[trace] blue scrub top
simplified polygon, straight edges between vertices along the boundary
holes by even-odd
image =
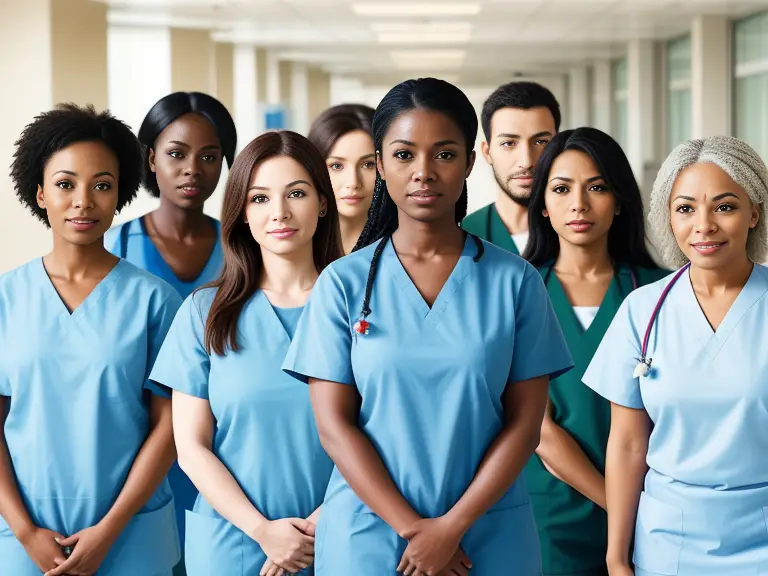
[[[281,363],[290,344],[291,337],[303,308],[274,309],[262,291],[257,291],[245,305],[238,320],[239,352],[228,351],[224,356],[209,355],[205,348],[205,324],[217,289],[208,288],[196,292],[186,300],[176,317],[151,375],[153,381],[183,393],[207,400],[215,420],[212,451],[229,470],[255,508],[270,520],[292,517],[306,518],[321,504],[333,466],[320,443],[306,386],[282,372]],[[200,494],[192,511],[187,514],[185,556],[188,575],[235,574],[258,574],[266,558],[258,544],[222,517]],[[315,574],[312,568],[300,574]]]
[[[541,376],[556,376],[570,369],[573,363],[539,273],[521,258],[485,242],[485,255],[476,263],[477,246],[468,235],[462,255],[430,309],[402,265],[389,241],[383,250],[372,290],[369,335],[357,335],[352,329],[360,314],[375,245],[348,255],[327,267],[316,283],[283,366],[286,371],[305,382],[311,377],[356,387],[362,399],[358,423],[377,450],[399,491],[422,518],[435,518],[451,510],[472,481],[487,450],[502,429],[504,418],[502,395],[509,384]],[[407,543],[365,505],[335,468],[331,479],[316,535],[316,569],[318,575],[392,576]],[[473,563],[472,576],[493,576],[513,572],[519,576],[539,576],[541,569],[538,539],[523,478],[518,478],[504,495],[469,531],[461,544]]]
[[[653,365],[647,377],[633,378],[645,332],[654,309],[670,277],[636,290],[623,302],[583,378],[585,384],[615,404],[646,411],[653,423],[647,454],[648,471],[638,508],[634,556],[637,575],[664,574],[683,576],[768,576],[768,370],[768,268],[756,264],[750,277],[717,329],[713,330],[699,304],[687,270],[673,286],[659,312],[649,340],[648,353]]]
[[[151,394],[168,395],[147,378],[182,298],[168,284],[121,259],[72,314],[67,310],[44,267],[42,259],[37,259],[0,277],[0,395],[11,397],[4,433],[21,497],[35,525],[69,535],[97,524],[113,505],[149,432]],[[99,569],[100,576],[154,575],[168,573],[180,556],[171,490],[165,480],[124,530]],[[0,517],[0,574],[22,576],[41,574]]]
[[[151,273],[163,279],[175,288],[182,298],[186,298],[197,288],[213,281],[219,276],[223,266],[223,254],[221,244],[221,228],[219,220],[211,219],[216,229],[217,239],[207,264],[197,278],[189,282],[181,281],[166,262],[150,238],[145,227],[143,216],[112,228],[105,234],[104,241],[106,249],[117,256],[125,259],[138,267]]]

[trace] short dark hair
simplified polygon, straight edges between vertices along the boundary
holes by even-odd
[[[551,168],[556,158],[566,151],[575,150],[585,153],[592,159],[615,198],[617,206],[621,208],[620,214],[615,217],[608,234],[608,252],[616,264],[654,268],[655,264],[646,247],[645,219],[641,193],[630,164],[620,145],[609,135],[595,128],[585,127],[559,133],[548,144],[537,163],[528,213],[530,237],[523,257],[533,265],[539,267],[555,260],[559,254],[559,238],[548,219],[542,213],[545,207],[545,196]]]
[[[211,123],[219,138],[227,164],[231,168],[235,157],[237,142],[237,134],[234,122],[226,107],[217,99],[207,94],[196,92],[176,92],[166,96],[158,101],[150,110],[144,119],[138,133],[138,137],[144,148],[144,162],[143,185],[154,197],[159,197],[160,193],[156,176],[149,167],[149,149],[153,148],[160,133],[181,116],[190,113],[198,113]]]
[[[121,210],[135,198],[140,184],[142,169],[142,151],[140,143],[129,127],[106,111],[98,112],[90,105],[83,108],[69,102],[41,114],[25,127],[15,144],[16,148],[10,174],[19,200],[41,221],[50,227],[46,211],[37,205],[37,186],[42,186],[45,167],[54,154],[74,144],[81,142],[98,142],[109,148],[117,157],[119,167],[117,211]]]
[[[506,108],[530,109],[537,107],[546,107],[550,112],[554,120],[556,132],[560,130],[561,118],[560,105],[551,91],[538,83],[518,81],[505,84],[496,89],[484,103],[481,115],[481,124],[487,141],[491,138],[491,121],[493,116],[499,109]]]
[[[328,157],[333,147],[340,138],[348,133],[361,130],[372,136],[372,125],[374,113],[374,109],[368,106],[359,104],[342,104],[327,109],[323,112],[313,121],[307,137],[318,150],[324,159]]]

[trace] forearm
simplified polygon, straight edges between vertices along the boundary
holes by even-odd
[[[373,444],[360,428],[350,423],[336,424],[333,431],[321,435],[325,449],[357,496],[396,532],[401,535],[420,518],[396,487]]]
[[[602,474],[597,470],[576,440],[565,430],[550,420],[545,420],[541,433],[541,439],[536,453],[541,459],[547,469],[557,478],[573,488],[602,508],[606,510],[605,480]]]
[[[606,473],[606,497],[608,509],[608,544],[607,557],[608,561],[623,564],[629,564],[629,550],[634,531],[639,500],[647,470],[645,449],[631,449],[617,440],[609,438],[607,450]]]
[[[188,476],[200,493],[213,508],[223,517],[251,538],[266,524],[267,519],[255,508],[229,470],[208,447],[198,444],[193,444],[180,449],[179,464],[182,469]]]
[[[4,436],[0,428],[0,515],[7,523],[17,540],[22,541],[35,527],[21,497],[14,475]],[[0,414],[4,409],[2,403],[0,403]],[[0,418],[0,427],[4,424]]]
[[[539,439],[538,424],[533,426],[521,421],[511,423],[504,427],[490,447],[479,467],[475,477],[464,494],[448,514],[465,532],[496,503],[500,500],[517,478],[534,451]]]

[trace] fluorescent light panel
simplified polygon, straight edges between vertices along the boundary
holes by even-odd
[[[394,51],[390,52],[390,57],[397,69],[404,70],[455,70],[461,67],[466,56],[466,52],[462,50],[433,50],[431,51]]]
[[[393,2],[385,3],[358,3],[352,4],[352,9],[355,14],[362,16],[392,16],[396,17],[423,16],[445,17],[450,16],[470,16],[477,15],[481,9],[480,4],[474,3],[397,3]]]

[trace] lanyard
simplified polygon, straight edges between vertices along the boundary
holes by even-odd
[[[639,358],[633,374],[633,378],[646,377],[651,370],[652,359],[647,357],[647,352],[650,335],[657,317],[663,304],[671,289],[674,285],[690,266],[690,261],[678,271],[664,289],[661,294],[655,306],[645,332],[641,352],[641,357]]]

